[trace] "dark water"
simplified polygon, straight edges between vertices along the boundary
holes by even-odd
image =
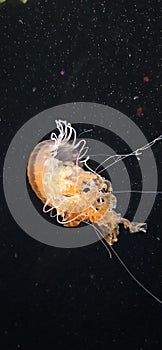
[[[161,95],[160,87],[161,81],[161,70],[160,61],[162,49],[160,38],[160,26],[162,19],[160,13],[160,1],[94,1],[38,1],[30,0],[24,5],[15,0],[0,5],[0,81],[1,135],[2,165],[8,147],[15,134],[22,125],[36,114],[51,107],[70,102],[93,102],[108,105],[122,112],[135,122],[149,142],[159,136],[162,130]],[[1,350],[28,349],[64,349],[68,348],[87,349],[110,349],[123,347],[135,350],[161,349],[161,305],[142,290],[130,277],[115,257],[111,261],[101,242],[83,248],[71,249],[61,249],[47,246],[31,238],[21,230],[12,217],[5,202],[2,189],[0,249],[0,346]],[[161,195],[158,194],[148,221],[148,233],[132,235],[122,229],[119,241],[114,248],[136,277],[156,295],[160,298],[162,294],[160,283],[161,257]],[[161,142],[152,148],[157,164],[159,179],[159,190],[161,190]],[[131,199],[129,216],[136,207],[138,198],[134,195]],[[129,173],[134,174],[130,166]]]

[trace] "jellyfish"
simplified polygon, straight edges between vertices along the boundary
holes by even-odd
[[[58,137],[55,133],[51,133],[51,139],[39,143],[34,149],[30,156],[28,164],[28,176],[31,187],[44,204],[43,210],[52,214],[53,208],[57,212],[56,217],[58,223],[68,227],[76,227],[82,222],[89,222],[98,226],[103,234],[107,243],[111,245],[117,241],[117,237],[119,233],[119,224],[121,223],[132,232],[142,231],[146,233],[146,224],[130,222],[128,219],[122,218],[120,214],[115,212],[116,204],[116,198],[113,193],[111,182],[107,180],[89,167],[87,163],[88,157],[84,158],[88,150],[85,139],[77,142],[76,135],[76,131],[71,125],[65,121],[58,120],[56,123],[59,133]],[[83,169],[83,163],[86,167],[86,170]],[[50,207],[50,209],[45,208]]]
[[[123,218],[120,213],[115,212],[117,201],[113,191],[111,182],[101,176],[101,172],[97,173],[97,169],[93,170],[88,164],[89,157],[88,154],[88,148],[84,139],[77,139],[77,134],[75,128],[65,120],[56,120],[57,132],[52,132],[49,140],[42,141],[36,145],[29,157],[27,168],[27,173],[30,185],[37,196],[43,203],[43,211],[50,214],[51,217],[55,216],[58,223],[66,227],[77,227],[83,222],[93,227],[95,232],[111,255],[110,247],[134,280],[140,285],[159,302],[162,302],[157,298],[134,277],[111,246],[118,240],[119,230],[119,224],[123,224],[125,229],[129,229],[130,232],[146,232],[147,225],[144,223],[130,222],[127,218]],[[142,148],[130,154],[138,154]],[[153,142],[143,147],[145,149],[153,144]],[[117,158],[116,162],[124,158],[124,156]]]

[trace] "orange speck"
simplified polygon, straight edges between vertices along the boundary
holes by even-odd
[[[65,70],[63,68],[60,72],[61,75],[63,76],[65,74]]]
[[[150,80],[148,76],[144,76],[143,79],[144,82],[149,82],[149,80]]]
[[[144,115],[142,107],[138,107],[136,111],[136,114],[139,118],[140,117]]]

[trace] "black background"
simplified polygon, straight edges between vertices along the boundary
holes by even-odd
[[[63,103],[85,101],[108,105],[124,113],[136,123],[149,141],[158,137],[161,132],[162,113],[160,108],[161,88],[161,65],[162,43],[160,39],[160,27],[162,20],[160,13],[160,1],[64,1],[39,1],[29,0],[25,6],[18,1],[13,0],[0,5],[0,82],[1,134],[2,164],[8,147],[17,130],[34,115],[46,109]],[[129,276],[115,257],[111,261],[102,244],[98,242],[90,246],[74,249],[62,249],[46,246],[32,239],[19,228],[12,218],[3,197],[1,209],[0,260],[0,348],[9,350],[20,349],[63,349],[67,348],[88,349],[110,349],[123,347],[134,349],[160,349],[161,337],[161,305],[144,292]],[[114,248],[129,267],[136,277],[154,293],[160,297],[160,272],[161,258],[159,237],[161,228],[160,207],[161,194],[159,194],[148,220],[148,234],[131,235],[122,229],[119,241]],[[160,179],[161,172],[160,163],[161,142],[154,144],[153,150],[156,160]],[[141,106],[144,114],[138,117],[137,110]],[[61,69],[65,69],[65,75],[60,74]],[[143,77],[148,77],[149,81],[145,82]]]

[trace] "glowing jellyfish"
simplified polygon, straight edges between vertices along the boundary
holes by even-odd
[[[88,157],[84,159],[87,152],[86,141],[84,140],[76,141],[76,131],[69,123],[60,120],[56,122],[59,135],[52,133],[51,140],[43,141],[36,146],[30,156],[28,164],[28,175],[29,181],[34,191],[44,204],[44,211],[52,212],[55,208],[57,212],[56,216],[59,223],[70,227],[78,226],[82,222],[89,222],[98,226],[102,230],[104,237],[108,244],[112,245],[117,239],[119,232],[119,224],[123,223],[125,228],[129,228],[130,232],[146,231],[146,223],[135,223],[121,217],[121,215],[115,212],[116,204],[116,197],[113,195],[111,183],[91,169],[87,163]],[[87,167],[87,172],[82,167],[83,163]],[[63,217],[60,222],[59,217]],[[47,206],[51,208],[46,210]],[[73,138],[71,142],[69,140]]]
[[[52,132],[50,140],[43,141],[36,145],[29,158],[27,172],[30,184],[35,193],[41,200],[44,204],[43,209],[44,212],[49,212],[52,217],[56,216],[57,222],[62,225],[70,227],[76,227],[82,222],[91,225],[111,256],[109,246],[132,278],[149,294],[161,304],[162,301],[155,296],[135,278],[112,247],[113,243],[118,240],[119,228],[119,224],[121,223],[132,232],[142,231],[146,233],[146,223],[139,223],[131,222],[115,211],[116,205],[116,197],[113,195],[111,183],[95,171],[91,169],[87,163],[89,156],[87,156],[88,148],[84,139],[77,141],[76,131],[71,124],[61,120],[56,121],[58,136]],[[158,140],[162,138],[160,135],[158,138],[128,155],[122,156],[117,155],[118,159],[115,162],[120,160],[130,155],[138,155],[144,150],[150,147]],[[52,215],[55,209],[56,214]]]

